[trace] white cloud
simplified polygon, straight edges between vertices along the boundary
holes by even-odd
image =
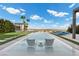
[[[40,20],[44,19],[40,16],[36,15],[33,15],[29,17],[33,20]]]
[[[9,8],[5,8],[6,11],[11,14],[20,14],[22,12],[18,9],[16,9],[11,7]]]
[[[69,13],[64,12],[60,12],[53,10],[49,10],[48,8],[47,12],[52,15],[58,17],[63,17],[69,14]]]
[[[71,19],[69,18],[64,19],[67,21],[68,21]]]
[[[61,23],[56,23],[58,25]]]
[[[73,19],[74,18],[70,17],[65,19],[67,21],[69,21]]]
[[[74,4],[69,5],[69,8],[73,8],[76,4],[77,3],[72,3]]]
[[[46,19],[43,17],[37,15],[33,15],[29,17],[31,18],[29,19],[36,20],[41,20],[45,23],[53,23],[51,21]]]
[[[55,23],[52,24],[48,26],[46,26],[45,24],[37,25],[32,24],[34,25],[29,25],[29,28],[34,29],[47,29],[45,28],[54,29],[63,29],[61,30],[65,29],[65,30],[71,25],[68,23],[62,25],[58,25],[60,24],[58,23],[53,24]]]
[[[7,7],[3,5],[0,5],[0,8],[6,11],[11,14],[14,14],[25,15],[25,11],[24,13],[25,10],[21,8],[19,9],[11,7]]]
[[[13,20],[9,20],[14,23],[17,21]]]
[[[29,24],[28,29],[44,29],[45,26],[42,24],[38,26],[36,25],[30,25]]]
[[[5,6],[0,7],[4,10],[8,7]]]
[[[67,29],[70,25],[71,24],[67,24],[59,26],[60,29]]]
[[[3,5],[0,5],[0,7],[3,7]]]
[[[55,24],[54,23],[53,27],[57,27],[59,25]]]
[[[6,9],[6,6],[2,5],[0,5],[0,8],[5,9]]]
[[[66,29],[71,25],[68,23],[66,23],[62,25],[59,24],[61,23],[55,23],[51,25],[51,28],[58,29]]]
[[[22,13],[19,15],[25,15],[27,13]]]
[[[27,11],[21,8],[19,9],[24,12],[25,11]]]
[[[51,23],[51,21],[44,19],[44,23]]]

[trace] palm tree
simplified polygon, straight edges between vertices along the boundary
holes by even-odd
[[[27,29],[29,20],[28,18],[27,21],[25,16],[21,16],[20,18],[22,21],[24,25],[24,30]]]
[[[23,22],[23,24],[26,18],[25,16],[21,16],[20,18]]]

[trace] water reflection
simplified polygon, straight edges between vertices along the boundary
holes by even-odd
[[[45,47],[45,53],[50,53],[51,52],[52,54],[53,50],[53,47]]]
[[[45,54],[46,53],[46,54],[51,54],[53,52],[53,47],[27,47],[27,53],[28,53],[30,54],[33,55],[33,54],[38,54],[41,53],[42,55],[43,53]],[[38,52],[40,52],[38,53]]]
[[[31,54],[35,53],[35,47],[27,47],[27,53],[31,53]]]

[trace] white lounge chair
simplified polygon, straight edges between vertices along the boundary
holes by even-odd
[[[54,39],[45,39],[45,46],[47,47],[51,47],[53,45]]]
[[[27,43],[29,47],[31,47],[35,46],[35,39],[27,39]]]

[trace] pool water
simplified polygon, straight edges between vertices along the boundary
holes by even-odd
[[[66,56],[79,55],[79,51],[73,48],[62,41],[56,38],[51,34],[44,32],[35,32],[37,33],[32,33],[27,36],[25,36],[27,37],[23,39],[15,43],[4,49],[0,51],[0,55],[6,56],[4,55],[13,56]],[[26,41],[27,38],[37,39],[35,40],[40,41],[42,41],[40,40],[45,41],[43,40],[47,38],[54,39],[54,43],[53,43],[52,47],[41,47],[37,46],[33,47],[29,47]]]
[[[53,38],[52,35],[46,32],[35,32],[37,33],[32,33],[27,36],[27,38],[32,39],[41,40],[48,39],[52,39]]]

